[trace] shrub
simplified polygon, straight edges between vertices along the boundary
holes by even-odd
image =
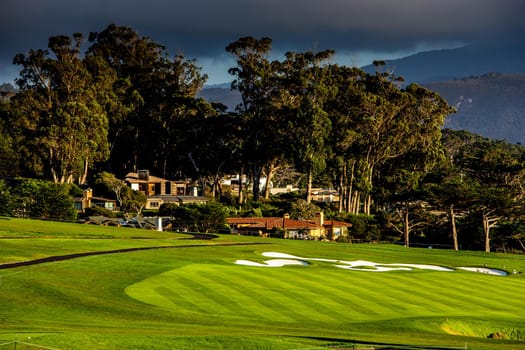
[[[319,207],[311,203],[309,203],[303,199],[299,199],[291,203],[290,212],[290,217],[301,220],[307,220],[315,218],[315,214],[321,211]]]
[[[353,239],[370,242],[371,241],[381,240],[381,234],[380,225],[374,216],[361,214],[360,215],[350,214],[340,214],[332,218],[335,220],[343,221],[351,223],[352,225],[349,229],[349,236]]]
[[[2,179],[1,181],[0,179],[0,215],[11,215],[11,205],[12,197],[9,188]]]
[[[174,228],[180,231],[201,232],[217,232],[226,228],[225,223],[228,212],[226,207],[219,203],[215,202],[210,202],[206,204],[189,204],[172,207],[166,207],[162,210],[171,210],[170,212],[174,218],[173,223]]]
[[[116,213],[108,209],[94,206],[95,207],[87,208],[85,211],[85,215],[88,216],[103,216],[109,218],[113,218],[117,217]]]
[[[164,203],[160,206],[158,214],[161,216],[167,216],[171,217],[175,216],[175,213],[179,205],[174,203]]]
[[[43,180],[27,179],[18,178],[12,188],[12,212],[15,216],[45,219],[60,220],[64,220],[68,221],[75,220],[77,215],[74,206],[72,197],[69,195],[70,185],[57,184]]]

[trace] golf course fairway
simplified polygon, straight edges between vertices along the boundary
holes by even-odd
[[[222,235],[210,240],[191,239],[191,235],[152,232],[121,228],[95,228],[76,224],[46,223],[30,220],[5,218],[0,233],[0,264],[72,254],[71,258],[8,268],[0,266],[0,349],[30,349],[36,347],[55,349],[306,349],[320,348],[357,349],[525,349],[525,255],[410,248],[386,244],[350,244],[327,242],[285,240]],[[83,252],[98,252],[88,256],[73,256]],[[507,275],[487,273],[503,271]]]

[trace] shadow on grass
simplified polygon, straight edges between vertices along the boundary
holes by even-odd
[[[363,349],[386,350],[455,350],[466,349],[463,347],[441,346],[428,346],[422,345],[402,344],[398,344],[374,342],[369,342],[360,340],[342,339],[335,338],[315,337],[300,337],[303,338],[317,340],[321,341],[325,341],[328,343],[324,346],[333,347],[343,350],[344,349]]]
[[[51,256],[43,258],[32,260],[9,263],[0,264],[0,270],[18,267],[36,265],[44,263],[60,261],[73,259],[82,257],[91,256],[113,254],[140,251],[159,249],[172,249],[187,248],[208,247],[211,245],[194,244],[189,245],[165,246],[144,247],[128,248],[105,251],[94,251],[55,256]],[[249,243],[221,243],[213,244],[213,246],[233,246],[252,245],[269,244],[262,242],[253,242]],[[197,237],[192,239],[198,239]]]

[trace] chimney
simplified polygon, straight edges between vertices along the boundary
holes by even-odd
[[[87,189],[83,191],[82,204],[82,211],[85,212],[85,209],[90,208],[91,208],[91,199],[93,194],[93,190],[91,188],[87,188]]]
[[[323,226],[324,224],[324,215],[323,211],[322,211],[315,214],[315,223],[320,226]]]
[[[84,199],[87,200],[91,199],[93,195],[93,190],[90,188],[86,188],[88,189],[84,190],[83,195]]]

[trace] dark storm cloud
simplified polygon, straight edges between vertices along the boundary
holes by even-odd
[[[225,56],[224,47],[231,41],[246,35],[272,37],[276,51],[319,49],[331,48],[344,54],[364,52],[409,52],[427,47],[435,48],[503,37],[516,38],[525,32],[523,17],[525,13],[525,0],[242,0],[59,0],[2,0],[0,7],[0,80],[15,53],[45,47],[49,36],[77,32],[87,33],[104,29],[110,23],[133,27],[142,35],[147,36],[168,47],[170,53],[180,52],[190,59],[194,57],[210,64],[223,61]]]

